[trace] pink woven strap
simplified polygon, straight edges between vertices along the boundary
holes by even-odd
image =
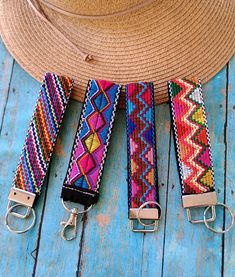
[[[89,81],[84,103],[78,128],[67,174],[62,191],[61,197],[66,201],[77,202],[88,206],[98,201],[99,190],[105,159],[113,125],[117,103],[120,91],[120,86],[108,81],[102,80],[94,80]]]

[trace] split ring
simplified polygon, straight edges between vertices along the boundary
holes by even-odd
[[[160,220],[162,212],[162,210],[160,204],[155,201],[148,201],[144,203],[138,208],[137,215],[137,219],[140,224],[145,227],[153,226],[156,225],[156,220],[153,221],[155,222],[147,224],[143,223],[143,222],[140,218],[140,213],[143,208],[147,205],[149,204],[153,204],[157,206],[160,210],[160,217],[157,219]]]
[[[24,233],[28,231],[35,225],[36,219],[36,214],[34,209],[32,208],[30,208],[29,212],[27,209],[27,214],[29,217],[32,211],[33,218],[32,222],[26,229],[20,230],[13,229],[9,224],[8,218],[9,220],[9,215],[12,215],[16,217],[13,212],[11,211],[15,208],[21,206],[28,208],[27,206],[20,204],[16,204],[12,206],[7,210],[5,217],[5,223],[9,231],[14,232],[12,233],[20,234]],[[22,217],[22,218],[26,218],[27,217]],[[18,215],[17,217],[20,218]]]
[[[209,206],[205,209],[204,213],[204,217],[203,218],[205,226],[211,231],[218,234],[223,234],[227,232],[233,227],[234,221],[234,216],[232,210],[226,205],[222,203],[218,203],[214,206],[221,206],[225,208],[229,213],[231,217],[231,221],[229,226],[225,229],[223,230],[219,230],[214,228],[210,226],[209,226],[208,222],[206,218],[206,215],[208,211],[211,206]]]

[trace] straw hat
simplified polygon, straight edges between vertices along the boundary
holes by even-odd
[[[172,78],[198,76],[205,83],[220,70],[228,61],[235,51],[235,0],[131,0],[14,0],[0,0],[0,12],[1,36],[8,49],[15,58],[29,74],[41,81],[43,75],[47,70],[74,78],[77,84],[73,97],[82,102],[88,79],[107,79],[123,84],[138,81],[155,81],[155,100],[157,104],[168,100],[166,81]],[[120,106],[124,107],[124,95],[122,95]]]

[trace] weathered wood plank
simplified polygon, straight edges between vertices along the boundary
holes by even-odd
[[[102,184],[101,196],[99,202],[89,214],[85,227],[84,237],[81,261],[79,269],[81,276],[144,276],[148,275],[157,276],[161,275],[164,226],[164,215],[166,195],[167,170],[168,166],[169,130],[169,110],[168,105],[163,105],[157,108],[156,116],[158,140],[158,162],[160,193],[161,203],[163,210],[163,214],[158,233],[150,234],[146,235],[134,233],[129,230],[127,214],[128,209],[127,204],[127,184],[126,179],[127,175],[126,168],[127,164],[126,145],[126,140],[125,117],[124,112],[119,112],[116,119],[118,123],[115,126],[104,172],[104,178]],[[164,120],[158,120],[163,113],[165,116]]]
[[[67,211],[65,211],[61,203],[60,196],[62,186],[66,173],[69,160],[81,110],[81,104],[74,101],[70,101],[64,119],[60,133],[57,141],[55,154],[53,155],[50,170],[49,182],[48,186],[46,203],[44,213],[40,241],[40,247],[38,253],[36,264],[35,276],[75,276],[76,273],[79,256],[80,243],[82,227],[82,222],[78,223],[78,231],[76,240],[68,242],[63,240],[60,235],[61,228],[60,221],[64,220],[68,220],[69,215]]]
[[[20,153],[25,139],[25,135],[30,121],[37,97],[37,92],[40,87],[39,83],[34,80],[27,74],[15,63],[13,71],[11,82],[9,90],[10,90],[5,112],[0,141],[0,147],[1,151],[0,160],[0,185],[1,189],[0,198],[0,209],[1,213],[0,230],[0,246],[1,252],[0,267],[2,276],[31,276],[34,265],[34,259],[31,253],[36,248],[38,234],[37,234],[40,222],[40,217],[42,209],[43,199],[43,194],[39,201],[37,201],[35,208],[37,211],[38,220],[34,229],[26,234],[20,235],[16,235],[9,232],[4,225],[4,217],[7,205],[7,198],[12,182],[13,172],[16,168]],[[18,227],[23,227],[23,225],[19,223]]]
[[[10,81],[11,79],[13,64],[13,59],[6,49],[2,41],[0,39],[0,63],[1,61],[0,68],[0,93],[1,97],[0,106],[0,129],[1,131],[2,124],[4,117],[4,112],[8,96],[9,88]]]
[[[142,251],[143,245],[143,235],[132,233],[129,228],[127,216],[128,207],[127,200],[127,188],[126,177],[127,179],[126,144],[125,115],[123,111],[119,111],[116,116],[116,124],[115,124],[104,170],[99,202],[87,215],[88,219],[85,224],[84,237],[81,261],[79,267],[79,272],[80,276],[141,276]]]
[[[165,218],[167,206],[167,195],[168,191],[167,187],[168,179],[169,155],[170,143],[170,113],[169,104],[163,104],[156,107],[156,125],[157,155],[158,159],[157,162],[158,170],[159,192],[160,202],[162,209],[162,217],[159,223],[159,231],[150,235],[148,234],[144,236],[143,254],[142,263],[142,276],[161,276],[164,253],[165,222]]]
[[[222,258],[221,252],[222,246],[222,237],[207,230],[203,224],[194,225],[187,222],[186,213],[182,208],[181,203],[181,193],[179,181],[179,177],[176,162],[175,151],[172,138],[170,162],[169,189],[167,206],[166,235],[165,242],[163,276],[173,276],[177,273],[178,276],[212,276],[221,276]],[[204,88],[205,101],[208,117],[208,121],[212,146],[212,152],[215,170],[215,178],[217,186],[217,191],[219,187],[219,200],[223,202],[223,193],[225,156],[224,153],[225,149],[224,140],[224,127],[226,112],[226,71],[224,68],[219,74],[210,81]],[[219,210],[217,216],[223,223],[222,211]],[[198,216],[203,215],[198,212]]]
[[[226,164],[226,195],[225,200],[227,205],[230,206],[235,212],[235,170],[234,172],[235,164],[235,141],[234,137],[235,129],[235,57],[233,57],[230,62],[228,68],[228,75],[227,112],[226,149],[226,154],[227,159]],[[227,277],[235,276],[235,227],[230,232],[226,233],[224,239],[224,247],[223,251],[224,257],[224,264],[223,266],[224,276]],[[229,224],[230,218],[228,215],[226,218],[226,223]]]

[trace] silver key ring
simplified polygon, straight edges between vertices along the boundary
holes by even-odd
[[[36,214],[34,209],[30,207],[30,208],[24,205],[20,204],[16,204],[12,206],[7,210],[5,217],[5,223],[9,231],[14,232],[12,233],[20,234],[24,233],[28,231],[35,225],[36,219]],[[9,216],[11,215],[20,218],[22,218],[18,216],[16,216],[14,212],[12,212],[14,208],[19,207],[19,206],[26,207],[28,209],[27,212],[27,217],[22,217],[24,219],[25,218],[29,217],[32,211],[33,219],[33,220],[31,224],[25,229],[21,230],[17,230],[13,228],[9,225]]]
[[[146,205],[151,204],[155,204],[160,210],[160,216],[158,220],[160,220],[162,212],[162,210],[160,204],[155,201],[148,201],[144,203],[138,208],[137,215],[137,219],[140,224],[145,227],[153,226],[156,225],[156,220],[153,221],[155,222],[147,224],[143,223],[141,219],[140,218],[140,213],[141,211]]]
[[[226,205],[222,203],[218,203],[214,206],[221,206],[225,208],[229,213],[231,217],[231,221],[229,226],[225,229],[223,230],[219,230],[214,228],[210,226],[209,225],[209,224],[206,218],[206,215],[211,206],[209,206],[205,209],[204,214],[204,218],[203,216],[204,223],[206,227],[207,228],[211,231],[218,234],[223,234],[229,231],[233,226],[234,222],[234,218],[233,211]]]

